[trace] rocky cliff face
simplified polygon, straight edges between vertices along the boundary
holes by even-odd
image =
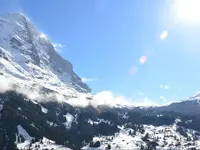
[[[44,81],[49,82],[49,84],[56,84],[59,86],[64,84],[73,88],[80,92],[90,92],[90,88],[86,84],[82,82],[81,78],[76,74],[74,73],[72,64],[68,61],[64,59],[56,52],[52,43],[44,34],[39,32],[34,26],[29,19],[22,14],[18,13],[9,13],[11,14],[1,15],[0,18],[0,56],[6,58],[6,60],[0,60],[0,64],[1,66],[0,71],[8,74],[20,79],[27,79],[29,80],[40,79]]]

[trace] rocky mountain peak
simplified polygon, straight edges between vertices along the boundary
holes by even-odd
[[[68,61],[64,59],[56,52],[54,47],[51,41],[32,24],[31,20],[24,15],[20,13],[11,13],[4,15],[0,15],[0,54],[4,55],[11,63],[17,65],[17,70],[20,70],[21,74],[24,70],[30,77],[37,78],[45,79],[49,82],[52,82],[48,79],[53,78],[59,82],[58,84],[63,83],[71,86],[77,90],[83,92],[90,92],[89,87],[84,83],[82,81],[80,77],[74,73],[72,64]],[[0,61],[0,64],[4,66],[7,73],[11,72],[8,67]],[[18,73],[14,71],[15,77],[24,76],[18,74]]]

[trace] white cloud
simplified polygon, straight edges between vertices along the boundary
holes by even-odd
[[[166,102],[166,99],[162,96],[160,96],[160,99],[165,102]]]
[[[90,82],[98,80],[95,78],[89,78],[81,77],[82,82]]]
[[[62,52],[62,49],[66,46],[58,43],[52,43],[52,45],[53,45],[55,50],[60,53]]]
[[[131,99],[128,99],[123,96],[114,96],[112,92],[108,91],[103,91],[98,93],[94,96],[94,98],[95,104],[98,105],[111,105],[109,106],[116,105],[131,105]]]
[[[138,68],[136,66],[132,66],[129,70],[129,74],[132,75],[136,74],[138,72]]]
[[[10,79],[3,76],[1,76],[0,79],[0,93],[3,93],[11,89],[12,89],[12,85],[13,85],[12,81]]]
[[[88,101],[85,95],[83,94],[81,95],[79,97],[75,98],[67,99],[67,101],[64,97],[64,101],[73,106],[80,107],[86,107],[93,104],[90,104],[93,102]]]
[[[160,39],[163,40],[168,36],[168,31],[163,31],[160,36]]]
[[[152,106],[158,106],[157,104],[150,99],[146,97],[135,100],[131,99],[132,98],[127,98],[124,96],[116,96],[110,91],[101,91],[93,96],[92,100],[88,100],[86,97],[88,96],[86,95],[81,95],[77,98],[68,99],[66,102],[73,106],[81,107],[85,107],[89,105],[91,105],[94,107],[101,106],[99,105],[104,105],[108,106],[113,107],[130,106],[128,107],[141,106],[145,107]]]
[[[111,91],[102,91],[94,95],[90,95],[82,93],[77,93],[77,97],[73,98],[68,98],[61,94],[55,93],[51,93],[45,94],[41,92],[41,86],[29,86],[32,88],[27,88],[27,86],[22,84],[18,87],[17,88],[13,86],[16,82],[13,80],[8,80],[8,78],[1,77],[0,80],[0,92],[5,92],[9,90],[14,90],[19,93],[26,95],[28,99],[30,99],[38,102],[43,101],[56,101],[60,103],[66,102],[73,106],[84,107],[91,105],[95,107],[99,106],[100,105],[106,105],[111,107],[122,106],[131,106],[129,107],[136,106],[155,106],[158,104],[155,104],[152,100],[147,97],[142,98],[135,100],[128,98],[124,96],[123,95],[119,96],[114,95]],[[88,96],[92,98],[93,99],[88,99]]]
[[[167,85],[160,85],[160,89],[161,88],[165,90],[168,90],[169,88],[169,86]]]
[[[108,91],[103,91],[98,93],[93,96],[92,100],[88,100],[87,97],[88,97],[87,94],[82,94],[77,97],[78,98],[73,98],[66,100],[66,102],[73,106],[82,107],[86,107],[90,105],[94,107],[96,107],[102,105],[106,105],[111,107],[119,105],[122,106],[122,105],[124,106],[125,105],[132,106],[131,101],[132,100],[127,99],[123,96],[114,96],[112,92]]]
[[[33,89],[28,88],[24,85],[22,84],[21,83],[19,87],[17,86],[16,86],[18,82],[14,79],[16,78],[7,78],[3,76],[0,79],[0,93],[2,93],[6,92],[10,90],[13,90],[17,92],[18,93],[20,93],[25,95],[30,99],[36,99],[42,97],[41,93],[40,95],[40,91],[41,91],[39,86],[36,86],[32,87]]]
[[[134,100],[130,98],[126,98],[125,96],[114,96],[112,92],[108,91],[103,91],[98,93],[94,96],[95,102],[98,105],[102,105],[102,104],[111,106],[114,105],[120,105],[137,106],[157,106],[157,104],[147,97],[142,98],[140,99]]]
[[[65,45],[53,43],[54,48],[64,48],[65,46]]]
[[[147,56],[141,56],[139,60],[140,64],[144,64],[147,60]]]
[[[141,106],[145,107],[152,106],[158,106],[158,104],[154,102],[154,101],[147,97],[146,97],[139,99],[135,101],[133,101],[133,105],[136,106]]]

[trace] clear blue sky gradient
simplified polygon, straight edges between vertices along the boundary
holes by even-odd
[[[118,95],[123,95],[134,99],[138,99],[143,97],[147,97],[158,103],[163,103],[159,96],[165,97],[167,101],[182,99],[195,93],[200,90],[200,70],[199,72],[200,60],[199,58],[200,54],[200,26],[191,25],[186,22],[178,20],[170,10],[172,2],[171,0],[142,0],[84,0],[0,0],[0,13],[12,11],[20,11],[27,15],[39,29],[47,35],[53,42],[65,45],[60,54],[65,58],[72,62],[75,71],[80,77],[95,78],[98,80],[92,82],[88,82],[94,93],[101,91],[108,90]],[[148,55],[147,60],[144,64],[139,64],[139,58],[144,55]],[[162,40],[158,37],[165,30],[169,31],[166,39]],[[139,68],[135,74],[130,74],[129,71],[132,66]],[[160,85],[167,85],[170,87],[167,90],[160,88]]]

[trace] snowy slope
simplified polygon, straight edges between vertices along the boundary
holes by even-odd
[[[155,148],[159,150],[166,149],[173,149],[184,150],[193,148],[200,149],[200,141],[199,132],[189,129],[184,129],[186,136],[183,136],[178,130],[179,126],[177,124],[182,121],[180,119],[176,119],[173,125],[169,125],[157,126],[141,124],[140,127],[136,125],[137,128],[126,128],[126,124],[122,126],[118,126],[120,131],[111,136],[103,136],[101,135],[93,137],[92,144],[90,143],[80,149],[85,150],[108,150],[109,148],[113,150],[130,150],[134,149],[139,150],[144,149],[148,149],[148,147],[151,149]],[[16,135],[16,144],[18,149],[45,149],[43,148],[50,149],[56,149],[71,150],[68,148],[64,147],[60,145],[55,144],[55,142],[44,137],[38,142],[34,142],[34,137],[31,137],[27,131],[20,125],[17,126],[18,132]],[[98,144],[94,145],[99,141],[99,146]]]
[[[17,148],[21,150],[22,149],[30,149],[34,150],[41,149],[57,149],[70,150],[70,148],[67,148],[60,145],[55,144],[55,142],[44,137],[43,138],[40,142],[34,142],[32,141],[34,138],[30,136],[24,128],[20,125],[17,126],[18,132],[18,134],[16,134],[16,140],[15,144],[17,145]],[[22,143],[22,137],[24,141]]]
[[[72,88],[80,92],[91,92],[87,85],[82,82],[80,77],[79,77],[74,73],[72,64],[66,60],[63,59],[55,50],[51,42],[44,34],[39,32],[34,26],[29,19],[22,14],[18,13],[12,13],[4,15],[0,15],[0,73],[13,78],[24,81],[31,81],[34,83],[41,84],[42,86],[56,88],[64,89],[68,89]]]
[[[100,146],[99,147],[91,146],[91,144],[87,144],[89,145],[83,147],[82,150],[108,150],[108,147],[113,150],[130,150],[134,149],[135,150],[148,149],[148,148],[152,149],[156,148],[158,150],[169,149],[184,150],[193,148],[200,149],[200,140],[199,138],[195,139],[194,140],[195,135],[197,132],[193,130],[186,130],[187,137],[185,137],[179,133],[177,129],[178,127],[176,123],[172,124],[174,125],[164,126],[158,126],[158,127],[151,125],[141,125],[143,131],[139,130],[135,130],[131,128],[125,128],[124,126],[120,127],[120,131],[114,135],[112,136],[103,136],[93,137],[93,143],[97,143],[98,141],[100,142]]]

